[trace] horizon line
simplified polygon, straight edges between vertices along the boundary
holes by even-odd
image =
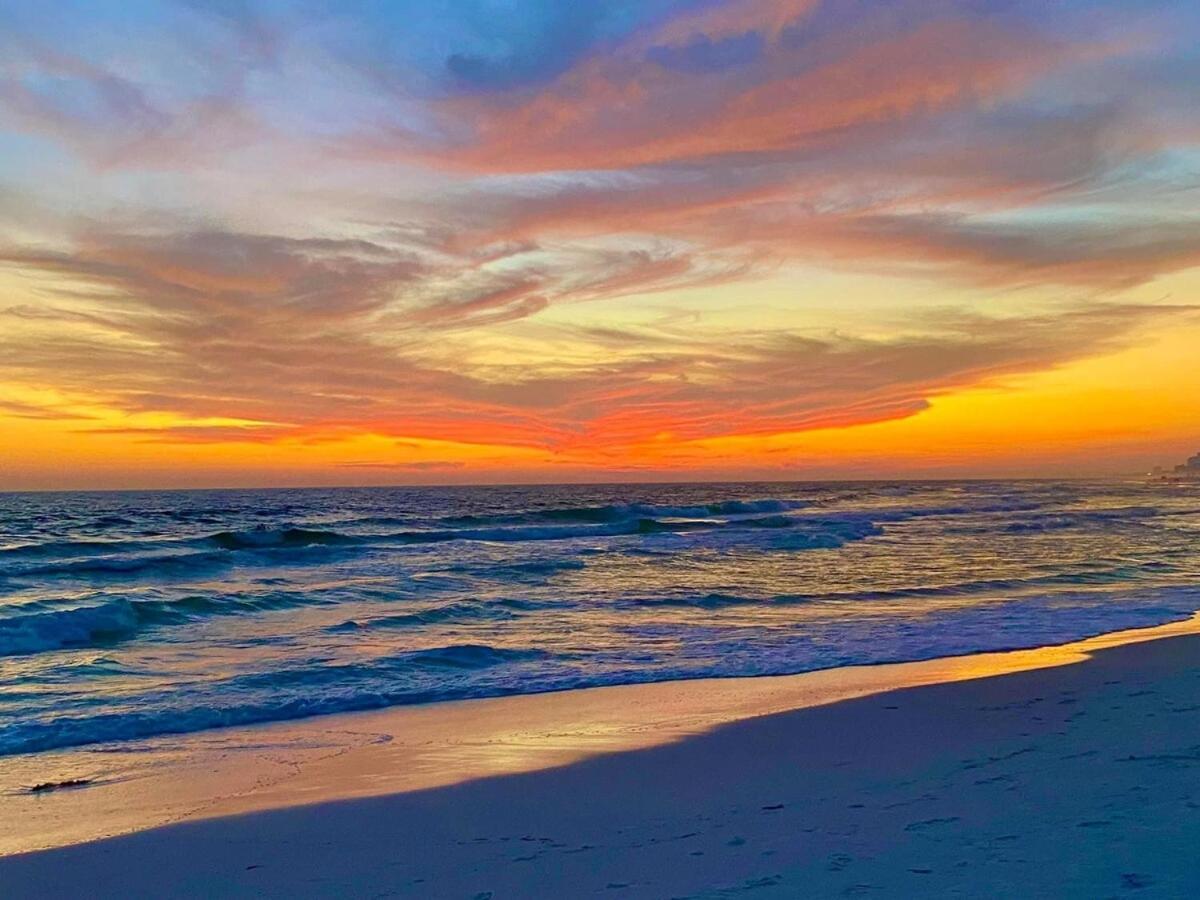
[[[256,486],[234,485],[174,487],[52,488],[0,488],[0,495],[34,494],[135,493],[266,491],[309,490],[468,489],[524,487],[528,488],[644,486],[651,487],[686,485],[766,485],[879,484],[912,482],[934,484],[1004,482],[1072,482],[1125,480],[1146,477],[1146,473],[1116,473],[1105,475],[1048,476],[872,477],[858,478],[734,479],[687,479],[656,481],[623,481],[619,480],[546,482],[536,481],[490,482],[431,482],[357,485],[347,484],[280,485],[274,484]]]

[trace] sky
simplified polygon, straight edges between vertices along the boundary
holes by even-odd
[[[1200,4],[1124,0],[185,0],[0,0],[0,489],[665,480],[1114,475],[1175,463],[1200,447]]]

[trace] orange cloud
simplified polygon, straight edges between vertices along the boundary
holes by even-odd
[[[185,421],[163,424],[98,423],[83,430],[184,443],[327,441],[358,434],[508,445],[570,454],[629,446],[667,432],[676,440],[805,430],[912,415],[935,395],[1016,372],[1037,371],[1119,346],[1147,324],[1188,311],[1182,308],[1107,305],[1019,317],[987,318],[959,313],[919,322],[891,339],[749,330],[720,333],[580,331],[570,337],[589,350],[581,361],[523,358],[480,366],[467,357],[438,357],[414,326],[509,310],[541,286],[522,280],[460,300],[446,308],[421,304],[406,314],[385,289],[412,274],[411,262],[396,263],[379,245],[248,240],[208,235],[193,241],[178,239],[171,253],[138,253],[122,242],[110,262],[91,244],[76,253],[8,255],[27,268],[71,275],[73,291],[32,319],[25,308],[8,309],[3,315],[28,327],[0,334],[0,381],[53,384],[65,390],[103,397],[106,407],[128,414],[169,413]],[[582,284],[600,292],[626,288],[619,274],[589,276]],[[119,308],[98,317],[88,311],[98,297],[119,289]],[[641,260],[653,279],[678,276],[678,264]],[[271,274],[247,281],[240,271],[250,258]],[[54,341],[36,329],[53,327]]]

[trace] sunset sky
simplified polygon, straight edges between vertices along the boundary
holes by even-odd
[[[0,489],[542,481],[1115,474],[1177,462],[1200,446],[1200,3],[1127,0],[384,0],[0,2]]]

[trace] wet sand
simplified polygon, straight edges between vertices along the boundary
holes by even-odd
[[[1187,623],[1109,636],[1062,647],[773,678],[681,682],[407,708],[151,742],[134,752],[105,749],[21,758],[5,771],[3,842],[7,852],[65,842],[70,846],[0,858],[0,896],[410,896],[414,897],[673,896],[1180,896],[1200,892],[1194,849],[1200,836],[1200,639],[1195,618]],[[13,779],[87,776],[100,784],[31,797]],[[91,837],[146,828],[108,841]]]

